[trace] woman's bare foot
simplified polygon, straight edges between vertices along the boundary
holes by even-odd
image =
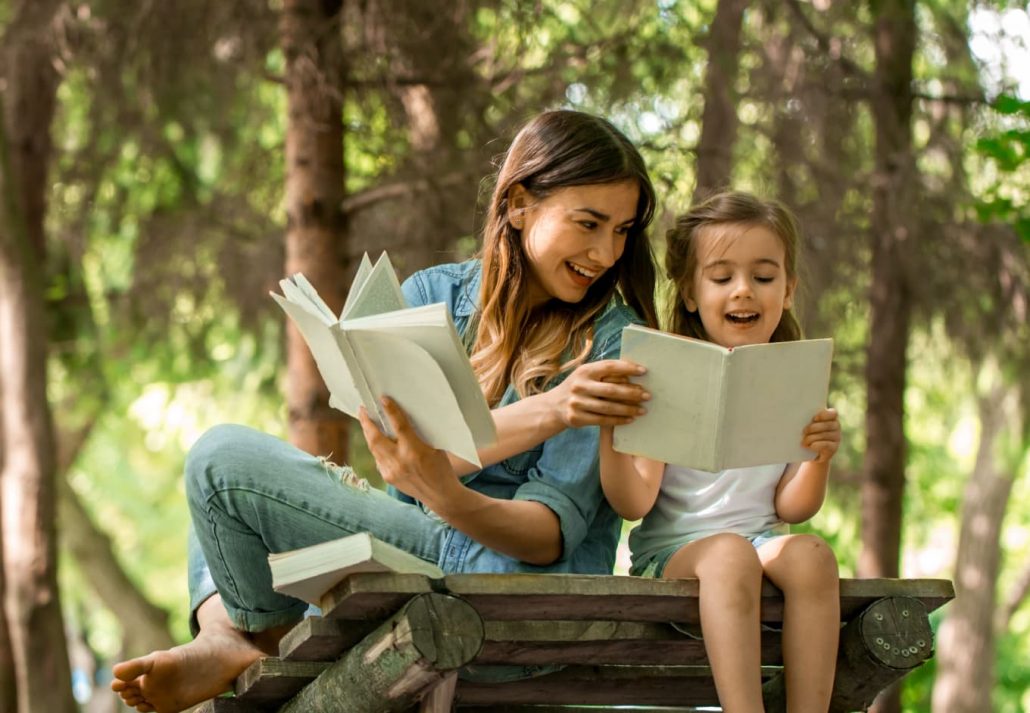
[[[238,676],[257,659],[277,653],[279,640],[296,622],[253,633],[244,633],[234,627],[217,593],[201,603],[196,612],[200,632],[192,642],[117,664],[113,668],[114,679],[110,686],[127,705],[142,713],[176,713],[229,690]]]
[[[254,661],[266,655],[260,648],[243,633],[231,628],[213,627],[201,630],[196,639],[186,644],[116,664],[113,669],[114,679],[111,685],[127,705],[143,713],[177,713],[229,690],[237,677]]]

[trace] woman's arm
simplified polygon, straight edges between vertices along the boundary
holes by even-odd
[[[391,399],[383,398],[383,407],[397,438],[392,439],[383,434],[362,408],[359,418],[368,445],[384,481],[411,497],[422,502],[445,521],[483,545],[514,558],[533,564],[546,565],[558,559],[562,553],[562,535],[558,516],[544,504],[528,500],[506,500],[491,498],[466,487],[461,483],[443,451],[433,449],[418,437],[403,411]]]
[[[613,447],[613,426],[602,426],[600,441],[600,475],[603,492],[614,510],[626,520],[638,520],[648,513],[654,505],[659,491],[664,471],[664,463],[647,458],[633,456],[615,451]]]
[[[628,377],[640,375],[645,370],[631,362],[618,360],[604,360],[581,365],[554,388],[492,411],[498,437],[496,444],[478,451],[484,466],[496,463],[531,449],[565,429],[591,425],[610,426],[628,423],[643,412],[640,404],[650,397],[641,386],[628,382]],[[474,472],[480,468],[448,453],[453,470],[460,476]]]
[[[818,512],[825,498],[831,460],[840,445],[841,431],[837,413],[834,409],[824,409],[815,415],[803,432],[802,447],[818,452],[816,459],[789,466],[777,486],[774,503],[777,514],[786,523],[798,523],[808,520]]]

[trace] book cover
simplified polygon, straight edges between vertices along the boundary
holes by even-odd
[[[318,605],[323,595],[350,574],[362,572],[394,572],[408,574],[422,574],[432,578],[444,577],[442,570],[434,564],[376,538],[369,533],[359,533],[286,552],[268,554],[268,561],[272,576],[273,590]]]
[[[710,472],[734,468],[809,460],[815,454],[800,446],[803,429],[817,412],[826,406],[832,353],[832,339],[820,339],[750,345],[728,349],[715,344],[637,326],[629,326],[623,329],[621,357],[647,367],[647,373],[635,380],[653,394],[644,416],[614,430],[615,450]]]
[[[330,393],[330,405],[356,418],[362,405],[382,430],[392,436],[388,420],[382,412],[380,398],[387,394],[404,409],[421,438],[434,447],[444,449],[473,464],[481,465],[477,451],[497,440],[492,416],[445,303],[407,308],[394,270],[385,251],[374,266],[365,254],[339,317],[335,316],[308,281],[300,273],[280,282],[283,293],[271,295],[290,317],[308,345]]]

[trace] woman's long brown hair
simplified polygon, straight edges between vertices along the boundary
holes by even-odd
[[[521,397],[544,391],[548,382],[564,370],[575,368],[585,360],[593,344],[593,322],[617,294],[651,326],[658,324],[654,301],[655,267],[646,231],[655,211],[655,193],[639,152],[625,136],[608,121],[589,114],[565,110],[542,113],[523,127],[511,144],[498,171],[484,227],[480,310],[471,360],[489,404],[496,405],[511,382]],[[640,191],[635,215],[622,257],[591,286],[583,300],[574,304],[552,299],[534,309],[529,305],[527,285],[530,269],[523,251],[521,232],[509,224],[508,193],[518,184],[537,200],[565,187],[615,183],[629,180],[638,183]]]

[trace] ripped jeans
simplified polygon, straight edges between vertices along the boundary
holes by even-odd
[[[241,425],[221,425],[206,432],[189,451],[185,467],[186,491],[193,523],[189,549],[189,580],[192,632],[197,634],[196,609],[217,590],[235,627],[244,631],[260,631],[300,620],[308,606],[305,602],[273,592],[267,554],[286,551],[365,531],[382,540],[438,564],[449,527],[414,504],[406,504],[356,478],[351,471],[305,453],[279,439]]]

